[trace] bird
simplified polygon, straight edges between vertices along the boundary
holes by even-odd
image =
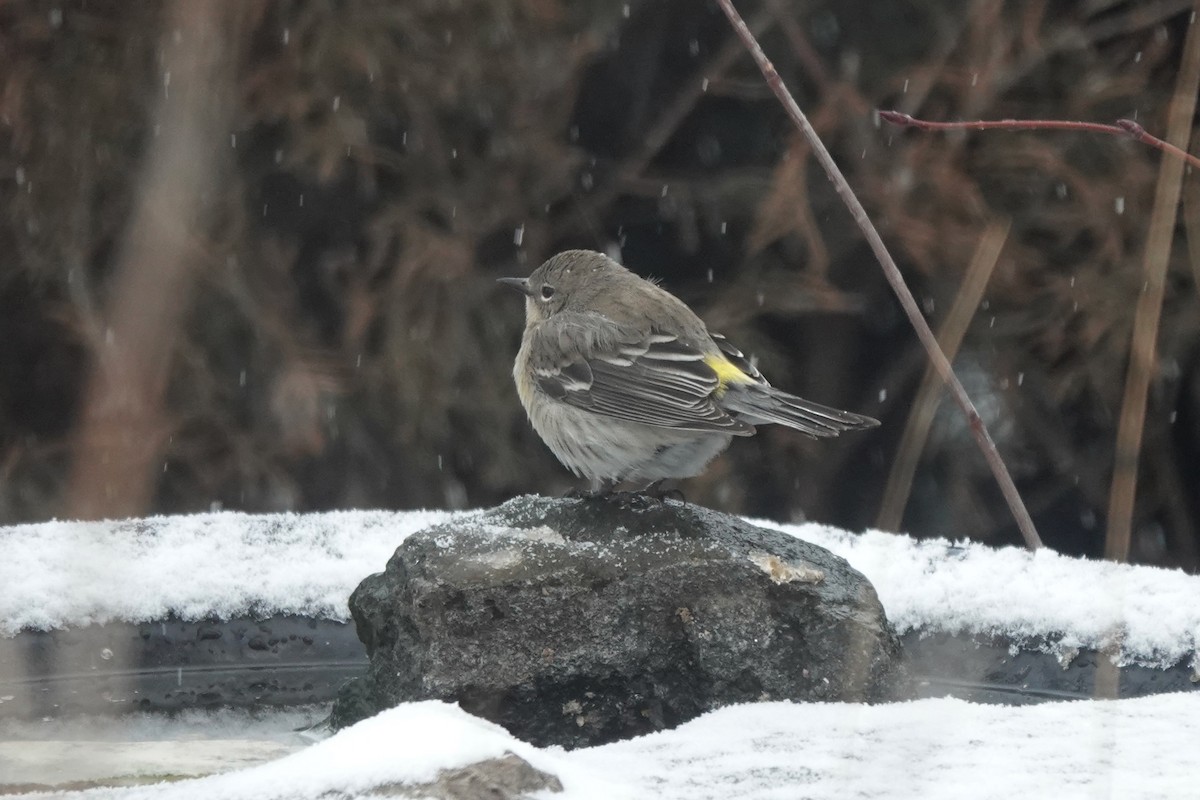
[[[815,403],[773,387],[745,355],[720,334],[711,331],[686,304],[653,281],[642,278],[601,252],[569,249],[547,259],[526,278],[501,278],[497,281],[525,296],[525,327],[512,372],[520,400],[535,431],[563,465],[575,475],[590,480],[593,495],[609,494],[621,482],[646,482],[649,490],[666,480],[695,477],[737,437],[753,436],[761,424],[780,424],[820,439],[879,425],[877,419]]]

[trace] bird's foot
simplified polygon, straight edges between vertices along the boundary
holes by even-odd
[[[681,489],[677,487],[665,488],[663,486],[666,478],[656,480],[647,485],[640,493],[646,496],[657,500],[661,503],[668,499],[674,499],[686,504],[686,499]]]
[[[570,490],[563,495],[564,498],[571,499],[576,499],[591,500],[608,498],[615,494],[614,490],[616,485],[616,481],[602,480],[593,483],[589,489],[584,489],[577,487]]]
[[[609,480],[594,482],[590,489],[576,487],[563,494],[563,498],[589,500],[616,500],[632,506],[644,507],[650,504],[661,504],[670,499],[686,502],[684,494],[677,487],[664,489],[663,484],[666,479],[658,479],[639,490],[631,491],[616,491],[617,481]]]

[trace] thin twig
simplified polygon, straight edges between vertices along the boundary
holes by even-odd
[[[1005,130],[1009,131],[1024,130],[1067,130],[1099,133],[1129,138],[1185,161],[1195,168],[1200,168],[1200,159],[1182,148],[1154,136],[1145,130],[1143,126],[1133,120],[1121,119],[1113,124],[1058,120],[984,120],[949,122],[936,122],[917,119],[903,112],[879,110],[878,114],[881,120],[900,127],[914,127],[926,130]]]
[[[1182,186],[1183,162],[1174,158],[1164,158],[1161,162],[1143,261],[1144,281],[1135,312],[1130,355],[1114,456],[1114,471],[1108,506],[1108,528],[1105,545],[1105,557],[1119,561],[1128,561],[1131,540],[1133,511],[1136,495],[1137,469],[1144,428],[1149,385],[1155,364],[1155,350],[1164,294],[1167,270]],[[1167,135],[1170,142],[1186,146],[1190,137],[1197,91],[1200,86],[1200,36],[1194,18],[1185,40],[1183,61],[1168,112]]]
[[[885,488],[876,525],[880,530],[899,530],[911,489],[913,478],[940,400],[941,380],[930,365],[926,370],[911,406],[911,410]],[[961,345],[970,322],[974,315],[1008,235],[1010,222],[992,224],[985,230],[950,309],[938,333],[938,342],[951,362]]]
[[[1026,508],[982,420],[937,342],[917,303],[905,284],[899,270],[862,205],[760,46],[732,4],[731,0],[717,0],[735,30],[763,74],[766,81],[792,120],[809,142],[816,157],[866,238],[882,267],[885,275],[939,374],[949,387],[952,395],[962,411],[1003,493],[1027,546],[1032,549],[1041,547],[1042,543]]]

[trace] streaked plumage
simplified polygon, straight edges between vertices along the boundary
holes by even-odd
[[[683,303],[657,285],[630,272],[605,255],[590,251],[566,251],[551,258],[525,279],[501,279],[526,294],[526,328],[513,371],[520,399],[536,431],[565,466],[577,475],[601,482],[691,477],[698,473],[737,436],[753,435],[757,424],[784,424],[815,437],[835,436],[843,431],[876,426],[878,421],[804,400],[772,387],[741,352],[719,334],[710,334],[702,321]]]

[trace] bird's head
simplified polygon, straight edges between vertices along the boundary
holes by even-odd
[[[553,256],[532,272],[528,278],[500,278],[499,282],[526,295],[526,325],[535,325],[563,311],[587,311],[603,305],[604,296],[629,279],[640,280],[612,259],[599,252],[584,250],[568,250]]]

